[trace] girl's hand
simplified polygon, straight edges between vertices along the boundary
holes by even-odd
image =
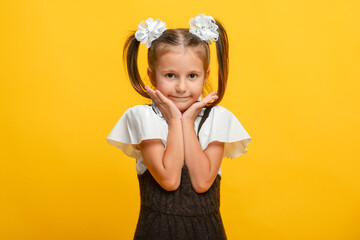
[[[217,93],[217,91],[212,91],[214,92],[209,93],[206,97],[199,102],[196,102],[192,105],[183,113],[182,118],[182,122],[189,122],[193,124],[193,123],[198,115],[202,109],[202,108],[206,106],[206,104],[210,103],[218,98]]]
[[[182,115],[180,111],[174,103],[169,99],[164,96],[159,90],[155,90],[155,91],[148,86],[145,86],[145,89],[148,94],[155,103],[168,123],[169,124],[173,121],[180,120],[182,119]]]

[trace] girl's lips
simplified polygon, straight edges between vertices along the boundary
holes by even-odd
[[[189,97],[183,97],[171,96],[171,98],[180,99],[187,99]]]

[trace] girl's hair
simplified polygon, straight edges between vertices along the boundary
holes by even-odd
[[[168,29],[163,32],[161,36],[152,42],[151,46],[148,50],[148,63],[151,69],[155,70],[155,64],[160,54],[170,50],[172,46],[180,46],[193,48],[203,60],[204,66],[204,73],[209,68],[210,60],[210,51],[208,43],[202,40],[197,36],[189,32],[189,28],[178,28],[176,29]],[[215,21],[218,27],[219,37],[216,43],[218,66],[218,99],[208,105],[211,107],[217,105],[222,99],[224,95],[227,83],[229,63],[228,58],[228,38],[225,29],[219,20],[215,18]],[[138,93],[147,98],[151,97],[146,93],[144,84],[139,74],[137,60],[140,42],[135,37],[135,31],[126,39],[123,51],[123,56],[124,62],[126,61],[127,70],[132,86]],[[210,88],[209,81],[207,81],[207,88]]]

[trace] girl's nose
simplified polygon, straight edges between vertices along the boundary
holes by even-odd
[[[176,91],[180,93],[182,93],[186,91],[186,84],[184,80],[182,79],[178,81],[176,87]]]

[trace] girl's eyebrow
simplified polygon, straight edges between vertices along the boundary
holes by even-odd
[[[162,72],[177,72],[177,71],[170,69],[164,69],[166,70],[162,70]],[[194,73],[192,72],[197,73],[201,73],[201,71],[195,70],[191,70],[187,72],[189,72]]]

